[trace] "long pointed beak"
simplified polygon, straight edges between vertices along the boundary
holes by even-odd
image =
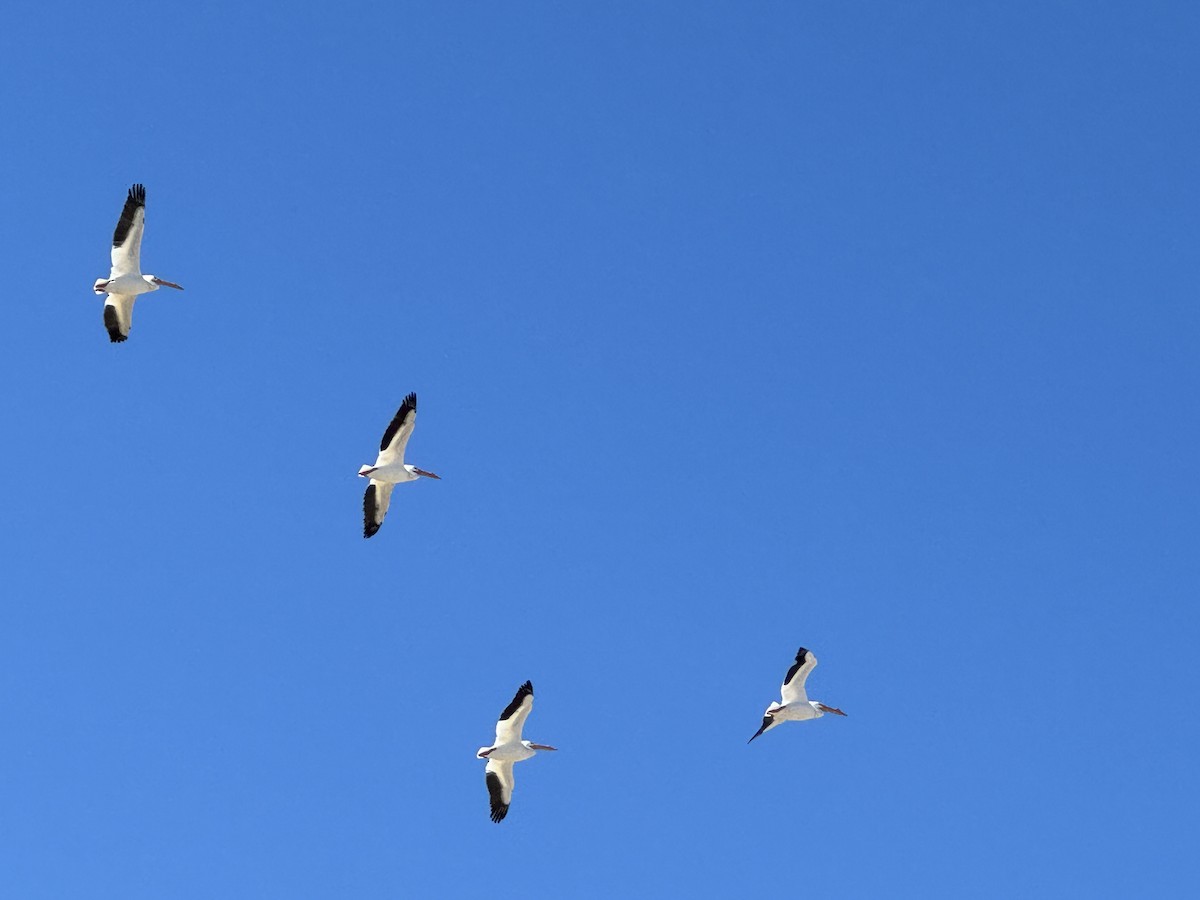
[[[533,743],[531,741],[530,746],[531,748],[537,750],[555,751],[558,749],[552,746]]]
[[[371,468],[364,468],[357,473],[360,477],[364,477],[369,478],[372,474],[378,467],[373,467]]]
[[[827,706],[823,704],[819,704],[821,710],[828,713],[833,713],[844,717],[848,715],[839,709]]]
[[[156,277],[153,279],[155,283],[161,286],[165,286],[180,290],[185,290],[182,286]]]
[[[441,480],[440,476],[431,472],[426,471],[418,468],[414,466],[413,469],[416,473],[424,477],[427,477],[439,480]],[[553,749],[552,747],[547,749]]]
[[[481,751],[477,754],[478,758],[488,758],[495,748],[489,748],[489,749]]]

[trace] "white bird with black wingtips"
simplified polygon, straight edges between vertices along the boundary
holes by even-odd
[[[806,679],[817,664],[816,656],[802,646],[796,655],[794,663],[788,671],[781,687],[782,703],[772,702],[765,711],[762,725],[748,742],[785,721],[800,721],[817,718],[829,713],[846,716],[845,712],[816,701],[808,700],[805,688]]]
[[[423,477],[441,480],[438,475],[404,463],[405,447],[415,427],[417,398],[415,393],[409,393],[387,428],[381,442],[380,451],[374,466],[361,465],[358,475],[369,478],[369,484],[364,496],[364,538],[370,538],[379,530],[387,513],[393,488],[396,484],[408,482]]]
[[[514,784],[514,764],[532,757],[540,750],[553,751],[558,748],[521,739],[523,726],[533,706],[533,687],[531,681],[527,681],[519,688],[510,704],[502,711],[496,726],[496,737],[493,746],[478,749],[477,756],[488,760],[486,767],[486,780],[490,802],[490,816],[492,821],[498,823],[505,818],[511,801]]]
[[[144,229],[145,207],[145,188],[140,184],[135,184],[130,189],[120,218],[114,232],[111,254],[111,271],[108,279],[96,279],[93,289],[96,294],[108,294],[104,308],[104,323],[112,343],[123,342],[129,337],[134,303],[139,295],[157,290],[163,286],[184,290],[181,286],[149,274],[143,275],[140,270],[140,247]]]

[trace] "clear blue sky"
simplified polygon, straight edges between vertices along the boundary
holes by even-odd
[[[19,898],[783,896],[1176,896],[1197,880],[1197,639],[1200,11],[1193,3],[943,2],[314,4],[34,4],[6,13],[3,74],[5,328],[0,534],[6,598],[0,606],[0,894]],[[108,243],[128,186],[149,190],[143,269],[186,286],[139,300],[130,342],[111,346],[90,284],[108,273]],[[445,478],[398,488],[382,532],[362,540],[360,464],[372,462],[382,428],[410,389],[422,405],[408,460]],[[496,715],[527,677],[538,693],[525,736],[562,748],[521,765],[509,819],[492,825],[477,747],[490,742]],[[745,746],[800,644],[820,657],[809,694],[850,714],[781,728]]]

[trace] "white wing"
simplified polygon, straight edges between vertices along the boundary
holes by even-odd
[[[111,342],[124,342],[128,337],[131,327],[132,312],[136,295],[108,294],[106,298],[103,315],[105,327],[108,332]]]
[[[814,654],[802,647],[798,652],[794,663],[788,671],[781,688],[782,701],[785,706],[797,703],[806,703],[808,699],[805,688],[805,683],[809,674],[817,664],[817,660]]]
[[[533,703],[533,689],[531,681],[527,681],[517,691],[514,698],[501,714],[496,726],[495,747],[520,742],[524,723],[532,709]]]
[[[498,823],[505,818],[510,804],[515,783],[514,776],[514,763],[494,760],[488,760],[485,771],[490,803],[491,821]]]
[[[115,229],[111,254],[112,265],[110,279],[114,279],[124,275],[140,276],[140,249],[144,228],[145,202],[145,191],[143,185],[135,184],[130,190],[120,218]]]
[[[403,463],[405,448],[415,426],[416,409],[417,399],[415,393],[409,393],[387,428],[381,442],[380,451],[375,467]]]

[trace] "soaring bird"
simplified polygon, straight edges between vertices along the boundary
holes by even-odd
[[[140,184],[135,184],[130,189],[120,218],[115,229],[111,253],[111,271],[108,279],[97,279],[92,290],[98,294],[107,294],[103,317],[111,342],[124,342],[128,337],[131,326],[133,306],[138,295],[154,291],[163,286],[184,290],[181,286],[149,274],[143,275],[140,270],[140,247],[144,229],[145,207],[145,188]]]
[[[531,681],[526,681],[517,691],[512,701],[502,712],[497,723],[495,742],[491,747],[481,747],[477,753],[477,758],[487,758],[486,780],[490,801],[490,816],[492,821],[498,823],[505,818],[511,801],[514,784],[514,764],[532,757],[540,750],[553,751],[558,748],[521,739],[522,728],[533,706],[533,687]]]
[[[393,488],[397,484],[415,480],[421,477],[440,479],[438,475],[404,463],[404,451],[415,425],[417,398],[415,393],[409,393],[406,397],[384,433],[375,466],[361,466],[358,475],[369,478],[369,483],[364,496],[364,538],[370,538],[379,530],[387,513]]]
[[[847,715],[842,711],[819,702],[807,699],[805,684],[807,677],[817,664],[816,656],[802,646],[796,655],[794,663],[788,671],[781,687],[782,703],[772,702],[765,711],[762,725],[748,742],[785,721],[801,721],[820,717],[826,713],[832,713],[842,716]]]

